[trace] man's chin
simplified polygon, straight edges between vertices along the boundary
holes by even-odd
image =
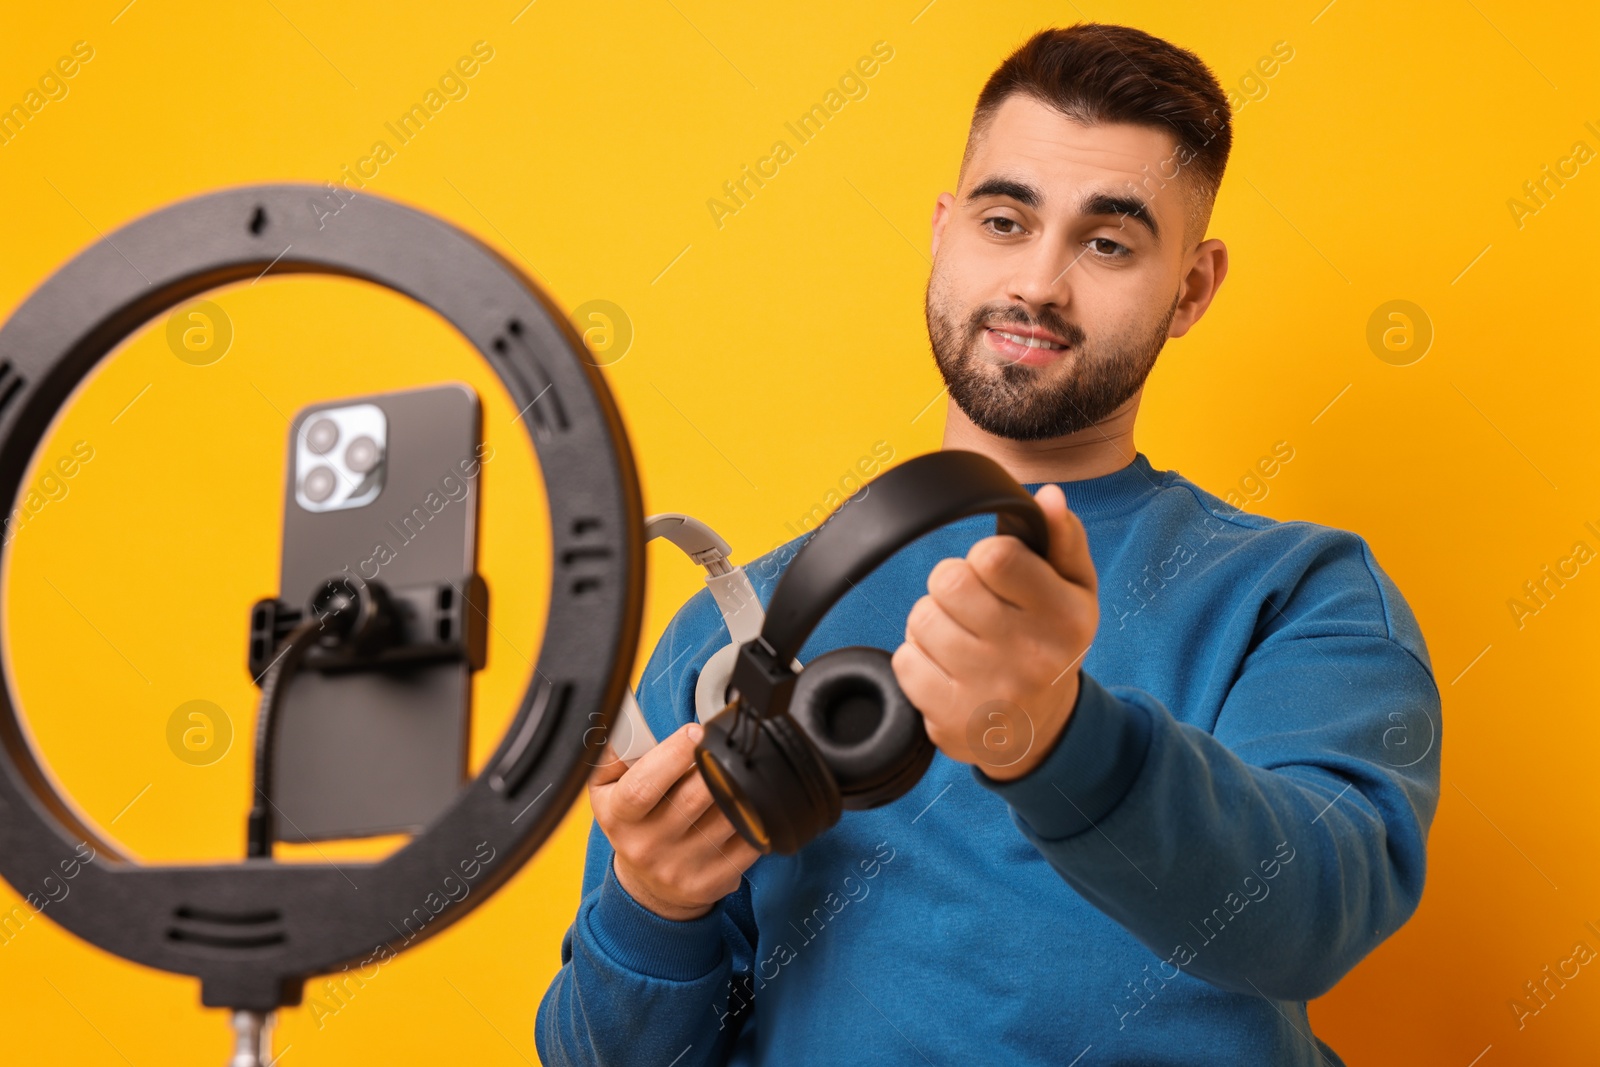
[[[1070,426],[1064,429],[1053,426],[1047,428],[1029,420],[1017,418],[1014,412],[1006,412],[1003,417],[990,417],[996,412],[980,410],[963,409],[969,421],[980,430],[993,437],[1024,443],[1050,440],[1063,436],[1076,428]]]
[[[952,399],[969,421],[985,432],[998,437],[1016,440],[1030,440],[1039,439],[1038,431],[1042,420],[1029,402],[1028,390],[977,387],[969,380],[960,388],[950,390]]]

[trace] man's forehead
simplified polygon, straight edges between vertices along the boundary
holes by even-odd
[[[1159,128],[1120,123],[1086,125],[1023,93],[1005,99],[981,135],[962,176],[961,200],[966,201],[977,195],[1008,195],[1034,208],[1061,207],[1076,210],[1095,203],[1096,195],[1137,198],[1158,214],[1182,213],[1176,197],[1163,198],[1154,195],[1165,181],[1172,179],[1177,145],[1173,135]],[[1032,195],[1017,196],[1025,187]]]
[[[1145,165],[1153,169],[1176,154],[1177,143],[1171,132],[1158,127],[1121,122],[1086,124],[1023,92],[1004,99],[989,121],[968,163],[974,167],[995,165],[998,161],[1019,157],[1140,176]]]

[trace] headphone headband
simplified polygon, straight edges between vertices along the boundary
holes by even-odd
[[[753,586],[743,566],[730,563],[732,550],[726,541],[702,521],[681,513],[658,513],[646,518],[643,534],[646,542],[659,537],[672,542],[707,573],[706,582],[735,646],[755,638],[759,632],[763,612]],[[625,691],[620,713],[612,730],[618,758],[631,764],[657,743],[631,688]],[[701,706],[714,698],[718,711],[722,707],[720,691],[727,679],[719,674],[716,657],[702,669],[702,686],[716,695],[703,701],[697,687],[696,716],[702,720],[712,714]],[[721,678],[719,685],[710,684]]]
[[[944,450],[915,457],[872,480],[865,495],[846,501],[799,549],[773,592],[758,639],[742,646],[731,685],[769,716],[783,712],[794,676],[787,666],[831,607],[857,583],[907,543],[946,524],[978,514],[996,514],[996,533],[1016,536],[1041,557],[1048,551],[1048,524],[1034,499],[997,462],[976,452]]]
[[[661,513],[647,517],[645,525],[645,541],[660,537],[673,543],[696,563],[707,568],[712,575],[725,573],[731,568],[726,562],[733,552],[728,543],[703,522],[682,513]]]
[[[681,513],[660,513],[648,517],[645,524],[645,538],[647,542],[659,537],[670,541],[707,572],[707,583],[734,644],[739,644],[752,639],[759,633],[762,620],[762,610],[752,584],[742,565],[733,565],[729,560],[732,550],[728,543],[702,521]]]
[[[780,663],[794,657],[826,612],[858,582],[912,540],[951,522],[974,515],[996,513],[998,533],[1016,536],[1041,556],[1047,551],[1048,535],[1045,519],[1030,495],[992,459],[971,451],[946,450],[915,457],[873,480],[868,493],[843,505],[798,551],[770,599],[760,636]]]

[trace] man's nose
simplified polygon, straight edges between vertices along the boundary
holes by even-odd
[[[1051,304],[1061,311],[1069,305],[1073,289],[1075,257],[1072,250],[1054,242],[1039,241],[1018,258],[1008,286],[1008,296],[1014,301],[1033,308]]]

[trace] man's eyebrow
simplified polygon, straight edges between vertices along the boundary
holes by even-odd
[[[1042,192],[1034,186],[1022,180],[1008,177],[990,177],[972,188],[965,198],[968,203],[991,196],[1005,196],[1031,208],[1037,209],[1043,202],[1044,198]]]
[[[1080,208],[1082,214],[1092,216],[1115,215],[1136,220],[1145,226],[1153,238],[1160,240],[1159,227],[1148,205],[1144,200],[1131,196],[1122,196],[1104,193],[1093,193],[1085,198]]]
[[[1100,192],[1087,195],[1080,206],[1080,212],[1087,216],[1117,216],[1131,218],[1145,226],[1151,236],[1159,242],[1160,238],[1159,226],[1147,202],[1135,196]],[[1044,203],[1044,194],[1035,186],[1021,179],[996,175],[985,179],[970,190],[965,199],[969,203],[988,197],[1000,196],[1006,197],[1032,209],[1037,209]]]

